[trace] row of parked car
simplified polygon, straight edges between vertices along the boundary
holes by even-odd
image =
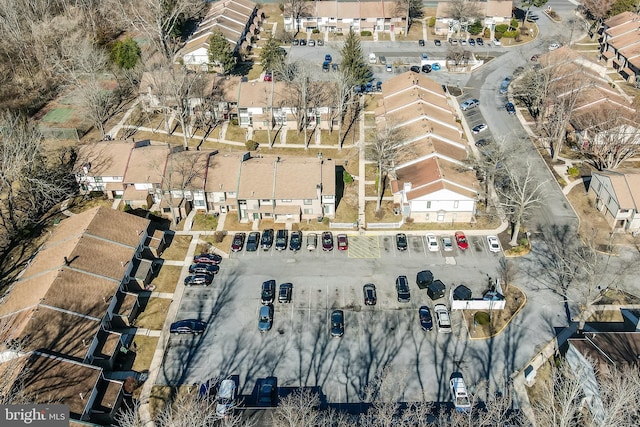
[[[292,231],[290,234],[288,230],[281,229],[274,233],[274,229],[265,229],[262,233],[258,232],[250,232],[248,236],[243,231],[235,234],[232,242],[231,249],[234,252],[240,252],[244,247],[247,252],[255,252],[260,248],[265,251],[269,251],[275,242],[275,250],[285,250],[289,246],[289,250],[296,251],[301,250],[303,243],[303,236],[301,231]],[[332,251],[334,247],[334,240],[333,233],[329,231],[321,232],[320,238],[323,251]],[[312,251],[316,249],[318,245],[318,233],[307,233],[305,246],[308,251]],[[348,249],[348,238],[346,234],[338,234],[336,241],[338,250],[344,251]]]

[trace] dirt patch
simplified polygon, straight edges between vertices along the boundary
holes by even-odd
[[[344,193],[337,207],[334,222],[355,222],[358,218],[358,186],[354,181],[353,183],[344,185]]]
[[[486,324],[480,324],[474,321],[476,313],[483,312],[487,313],[487,310],[463,310],[463,317],[471,338],[474,339],[484,339],[489,338],[498,334],[510,323],[519,311],[526,303],[526,296],[520,289],[513,285],[509,285],[507,292],[505,294],[506,302],[504,310],[495,310],[488,312],[490,321]]]
[[[152,337],[136,335],[133,341],[132,348],[135,353],[135,358],[133,362],[132,369],[138,372],[149,370],[152,359],[156,349],[159,338],[157,337]]]

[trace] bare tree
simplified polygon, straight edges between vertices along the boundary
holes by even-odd
[[[615,0],[583,0],[582,4],[585,10],[589,16],[595,19],[595,24],[597,25],[603,22],[608,16],[612,6],[615,2]]]
[[[453,0],[449,2],[446,12],[453,21],[450,25],[450,30],[459,34],[462,31],[466,32],[469,24],[478,19],[484,17],[484,7],[481,2],[474,0]]]
[[[526,165],[523,169],[515,166],[506,167],[505,171],[508,178],[508,185],[504,188],[498,188],[496,189],[502,200],[502,204],[511,218],[512,224],[511,239],[510,244],[516,247],[518,241],[519,231],[523,221],[526,221],[530,217],[534,210],[542,204],[544,199],[542,189],[546,182],[538,180],[533,171],[533,165],[527,160]]]
[[[273,414],[273,427],[297,427],[317,425],[322,415],[318,409],[320,402],[319,395],[308,389],[298,388],[292,393],[281,399],[277,408]]]
[[[343,143],[342,131],[348,106],[353,104],[354,101],[352,89],[355,83],[350,75],[339,70],[340,71],[332,73],[331,81],[335,86],[335,91],[331,91],[332,95],[329,103],[331,108],[330,113],[330,129],[333,130],[334,122],[337,122],[337,128],[339,149],[342,149]]]
[[[384,185],[389,174],[393,172],[397,161],[400,155],[405,153],[408,149],[403,143],[403,134],[399,128],[391,126],[387,123],[383,129],[378,130],[375,135],[374,140],[365,146],[365,155],[366,159],[375,163],[377,168],[377,200],[376,211],[380,211]]]
[[[507,155],[501,147],[506,143],[503,141],[499,143],[495,141],[485,142],[479,147],[481,153],[480,157],[473,160],[472,164],[474,164],[482,177],[484,182],[484,203],[486,208],[488,208],[491,195],[496,183],[496,178],[503,178],[505,161],[507,160]]]
[[[115,3],[119,8],[119,13],[123,16],[128,18],[131,25],[137,30],[145,34],[157,51],[167,60],[172,61],[181,45],[181,37],[175,35],[180,33],[181,27],[185,22],[202,14],[209,3],[196,0],[176,0],[168,2],[160,0],[127,0]]]
[[[176,201],[183,202],[186,200],[192,200],[193,191],[199,189],[200,184],[204,179],[205,172],[207,165],[208,153],[193,151],[179,151],[175,150],[169,157],[163,177],[161,187],[165,201],[171,210],[172,225],[177,226]]]
[[[291,16],[295,23],[296,27],[296,35],[300,30],[301,18],[305,17],[310,16],[312,6],[314,5],[308,0],[283,0],[281,3],[281,8],[285,17]]]
[[[623,162],[640,154],[640,131],[637,127],[638,117],[636,110],[626,106],[606,104],[603,108],[590,109],[584,114],[577,113],[573,121],[577,136],[582,138],[577,143],[577,147],[586,159],[588,163],[599,170],[618,168]]]
[[[42,134],[35,125],[22,116],[5,113],[0,119],[0,224],[5,238],[12,238],[21,230],[41,220],[42,214],[75,190],[75,185],[71,171],[74,160],[73,155],[63,155],[57,158],[53,156],[47,157],[43,143]]]
[[[539,398],[531,402],[535,415],[537,427],[546,427],[606,426],[611,425],[629,426],[637,424],[640,389],[640,375],[636,366],[628,366],[600,365],[593,368],[586,363],[572,368],[566,360],[556,368],[552,368],[552,378],[542,383]],[[587,399],[586,394],[587,390],[594,395]]]

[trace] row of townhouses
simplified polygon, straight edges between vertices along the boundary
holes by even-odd
[[[242,222],[252,222],[267,218],[279,222],[297,222],[325,217],[331,218],[335,215],[336,199],[336,161],[315,157],[267,156],[253,157],[248,153],[220,153],[216,151],[185,151],[165,144],[146,140],[133,143],[125,141],[106,141],[80,146],[76,178],[83,192],[102,191],[111,199],[122,199],[123,203],[133,208],[157,209],[177,222],[194,210],[211,213],[235,213]]]
[[[51,232],[18,279],[0,301],[0,369],[3,379],[0,385],[0,392],[18,401],[45,403],[53,402],[68,405],[71,419],[70,426],[112,424],[126,393],[132,393],[121,380],[132,373],[119,372],[118,360],[131,344],[133,337],[127,331],[140,310],[139,293],[150,282],[152,250],[161,251],[164,240],[163,232],[152,232],[149,227],[151,221],[108,208],[94,208],[61,221]]]
[[[605,20],[599,32],[601,36],[599,40],[600,44],[601,57],[605,62],[607,66],[612,68],[618,72],[624,79],[631,83],[635,83],[638,75],[640,74],[640,16],[636,13],[627,11],[614,16]]]

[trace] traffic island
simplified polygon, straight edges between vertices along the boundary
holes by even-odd
[[[493,337],[501,333],[517,314],[526,305],[526,296],[523,291],[513,285],[509,285],[507,290],[504,295],[505,299],[505,305],[503,309],[487,310],[488,309],[474,310],[462,310],[463,318],[469,334],[470,339],[485,339]]]

